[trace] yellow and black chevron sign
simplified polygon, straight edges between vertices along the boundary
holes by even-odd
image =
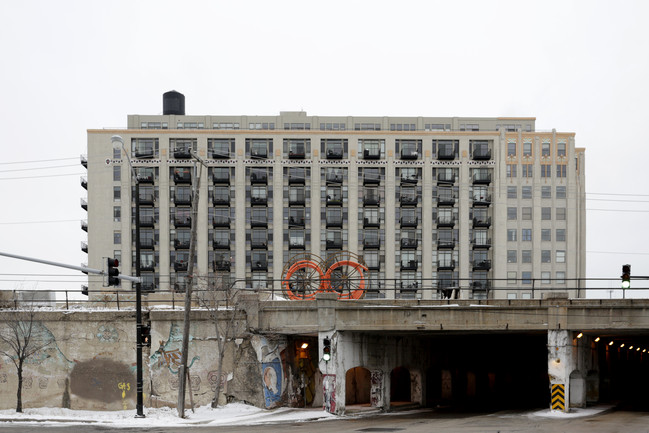
[[[565,411],[565,384],[552,384],[551,402],[551,406],[552,410],[558,410]]]

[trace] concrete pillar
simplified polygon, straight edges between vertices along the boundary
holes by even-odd
[[[587,384],[586,380],[587,372],[596,367],[596,357],[591,356],[590,338],[584,336],[577,338],[578,332],[566,330],[549,330],[548,335],[548,372],[550,381],[551,403],[551,409],[568,412],[570,407],[585,407],[587,403]],[[598,391],[592,389],[592,382],[590,391],[591,395]]]

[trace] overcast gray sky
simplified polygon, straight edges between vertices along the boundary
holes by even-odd
[[[86,153],[87,129],[125,127],[127,114],[162,114],[162,93],[174,89],[185,94],[187,114],[229,114],[276,115],[282,110],[303,110],[312,115],[476,116],[536,116],[537,129],[575,132],[577,146],[586,148],[587,210],[587,277],[592,278],[618,278],[623,263],[631,263],[633,275],[649,275],[649,135],[646,131],[649,114],[649,25],[649,1],[313,1],[18,1],[0,2],[0,84],[0,126],[3,155],[0,159],[0,188],[3,212],[0,216],[0,251],[74,264],[87,260],[79,242],[86,239],[78,221],[87,216],[78,204],[85,191],[81,188],[79,154]],[[83,279],[77,272],[0,258],[0,288],[78,289]],[[601,283],[605,287],[619,287],[618,281]],[[648,287],[647,282],[634,282],[633,287]]]

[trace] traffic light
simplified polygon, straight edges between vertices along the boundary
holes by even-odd
[[[151,345],[151,327],[146,325],[142,325],[141,330],[141,340],[142,346],[145,346],[150,347]]]
[[[116,268],[119,264],[119,260],[112,258],[107,258],[107,286],[119,286],[119,279],[117,278],[119,274],[119,269]]]
[[[331,342],[329,338],[324,338],[323,341],[323,359],[326,363],[327,362],[331,359]]]
[[[631,265],[627,264],[622,266],[622,281],[621,285],[623,289],[627,289],[630,288],[631,270]]]

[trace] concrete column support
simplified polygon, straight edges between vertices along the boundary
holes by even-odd
[[[587,394],[599,393],[597,389],[593,389],[593,384],[587,384],[587,373],[594,370],[594,363],[591,354],[591,343],[588,337],[577,338],[578,332],[566,330],[549,330],[548,335],[548,371],[550,382],[550,390],[552,397],[551,406],[553,410],[568,412],[571,407],[585,407],[587,402]]]

